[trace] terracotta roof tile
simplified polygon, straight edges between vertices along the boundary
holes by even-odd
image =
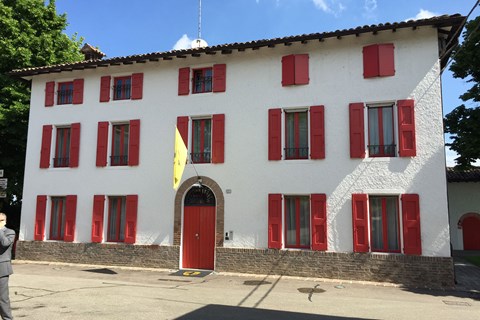
[[[480,182],[480,167],[476,167],[471,169],[465,170],[461,170],[449,167],[448,169],[447,167],[447,181],[450,182]]]

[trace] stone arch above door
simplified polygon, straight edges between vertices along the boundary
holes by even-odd
[[[202,185],[206,186],[212,190],[216,198],[216,247],[223,247],[224,223],[224,198],[223,193],[219,185],[213,180],[204,176],[196,177],[196,176],[188,179],[180,185],[175,196],[174,217],[174,238],[173,245],[180,246],[181,241],[182,223],[182,212],[183,200],[188,190],[197,182],[199,177],[202,181]]]

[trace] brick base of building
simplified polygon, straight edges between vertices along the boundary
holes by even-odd
[[[441,289],[454,288],[454,270],[453,259],[449,257],[431,257],[419,256],[361,253],[341,253],[301,250],[247,249],[218,247],[216,253],[215,270],[219,272],[229,272],[323,278],[363,281],[385,282],[400,284],[407,287]],[[33,241],[18,241],[16,251],[16,259],[26,260],[105,265],[175,269],[179,268],[180,246],[138,245],[83,243],[47,242]]]

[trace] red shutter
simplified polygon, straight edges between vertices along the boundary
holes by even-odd
[[[54,102],[55,82],[51,81],[53,82],[48,82],[46,83],[45,94],[45,107],[53,106],[54,104]]]
[[[41,153],[40,158],[40,168],[49,168],[50,162],[51,146],[52,130],[53,126],[51,125],[45,125],[43,126],[42,135]]]
[[[364,122],[364,103],[351,103],[349,106],[349,118],[350,134],[350,158],[365,158],[365,153]]]
[[[135,243],[136,237],[137,212],[138,204],[138,195],[127,195],[126,200],[126,213],[125,236],[125,243],[131,244]]]
[[[293,55],[288,55],[283,57],[282,58],[282,86],[287,86],[295,84],[295,56]]]
[[[327,251],[327,218],[326,211],[327,207],[326,202],[326,194],[311,194],[311,204],[312,244],[312,250],[316,250]]]
[[[105,199],[105,195],[94,195],[93,211],[92,218],[92,242],[98,243],[102,242],[103,236],[103,228]]]
[[[142,73],[135,73],[133,74],[132,75],[132,90],[131,99],[135,100],[136,99],[142,99],[143,93],[143,82],[144,74]]]
[[[379,61],[378,64],[379,76],[395,76],[394,55],[394,46],[391,42],[386,44],[378,44],[378,57]]]
[[[97,141],[96,164],[97,167],[103,167],[107,165],[107,156],[108,136],[109,122],[99,122],[98,125]]]
[[[324,113],[324,105],[318,106],[312,106],[310,109],[310,143],[311,159],[325,159],[325,136]]]
[[[379,76],[379,65],[378,60],[379,62],[378,49],[378,45],[376,44],[375,44],[363,47],[363,72],[364,78],[368,78],[375,77]]]
[[[367,198],[367,194],[352,194],[352,207],[353,229],[353,242],[354,252],[369,252],[368,231],[368,219]]]
[[[81,104],[83,103],[84,85],[84,79],[75,79],[73,82],[73,96],[72,103],[75,104]]]
[[[64,241],[67,242],[73,242],[75,233],[76,216],[77,200],[77,196],[75,195],[70,195],[66,196],[66,209],[65,222]]]
[[[81,127],[80,123],[73,123],[71,126],[71,134],[69,162],[69,166],[72,167],[78,167],[79,163],[79,159],[80,137],[80,131]]]
[[[225,114],[217,114],[213,115],[212,138],[212,163],[224,163],[224,156],[225,142],[224,144],[225,136]]]
[[[410,100],[401,100],[397,101],[398,115],[399,145],[399,155],[402,157],[409,157],[416,156],[416,140],[415,125],[414,104],[414,100],[408,99]]]
[[[268,199],[268,248],[281,249],[282,247],[282,194],[269,194]]]
[[[294,80],[296,85],[308,84],[309,82],[309,55],[307,54],[298,54],[294,56],[295,58],[295,64],[294,68],[295,76],[295,80]]]
[[[278,109],[269,109],[268,130],[269,130],[268,135],[268,160],[281,160],[281,109],[277,108]]]
[[[226,90],[226,64],[217,64],[213,65],[213,92],[225,92]]]
[[[180,68],[179,71],[178,91],[178,95],[187,95],[189,94],[190,80],[190,68],[186,67],[184,68]]]
[[[402,208],[403,236],[404,248],[404,254],[421,255],[422,253],[421,236],[420,219],[419,196],[418,194],[404,194],[401,196]]]
[[[45,225],[46,210],[47,196],[45,195],[37,195],[36,208],[35,224],[34,231],[34,240],[38,241],[42,241],[44,239]]]
[[[111,77],[109,76],[102,76],[101,79],[100,98],[100,102],[108,102],[110,99],[110,91]]]
[[[135,120],[131,120],[130,123],[129,139],[128,160],[128,165],[130,166],[134,166],[139,165],[139,155],[140,133],[140,121],[141,120],[137,119]]]
[[[181,116],[177,117],[177,128],[188,150],[188,129],[189,117],[187,116]]]

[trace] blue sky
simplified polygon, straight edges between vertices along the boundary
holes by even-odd
[[[202,0],[202,13],[201,36],[211,45],[248,41],[335,30],[388,22],[398,22],[410,19],[427,18],[436,15],[459,13],[466,16],[476,1],[472,0]],[[110,57],[166,51],[183,47],[198,36],[198,0],[56,0],[58,13],[66,13],[69,25],[65,32],[69,35],[76,33],[91,45],[96,46]],[[462,103],[457,97],[470,87],[462,80],[453,78],[447,69],[442,76],[444,110],[445,114]],[[454,154],[447,150],[447,165],[453,165]],[[479,15],[480,10],[478,6],[469,18],[472,19]]]

